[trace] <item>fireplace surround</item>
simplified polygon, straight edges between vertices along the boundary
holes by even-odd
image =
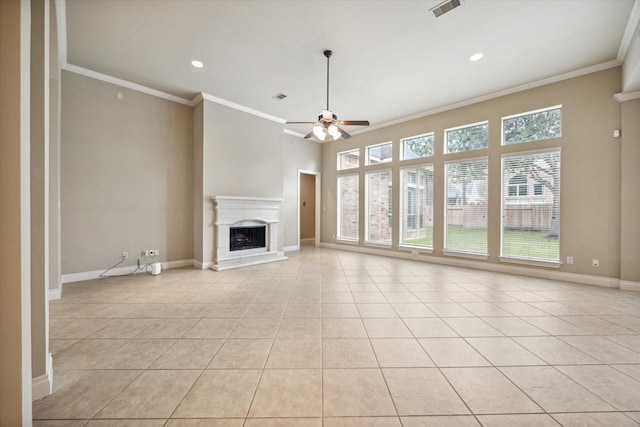
[[[214,261],[212,268],[217,271],[270,262],[285,260],[284,252],[278,249],[282,247],[279,229],[281,199],[240,197],[236,196],[213,196],[214,208]],[[256,245],[254,233],[264,227],[263,241]]]

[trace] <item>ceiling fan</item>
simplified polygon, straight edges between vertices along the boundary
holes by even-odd
[[[332,137],[328,140],[336,140],[341,137],[347,139],[351,137],[351,135],[338,126],[369,126],[369,121],[363,120],[338,120],[336,114],[335,114],[329,110],[329,60],[332,55],[332,50],[324,50],[324,55],[327,59],[327,106],[318,117],[318,120],[314,122],[286,122],[286,124],[313,124],[313,130],[303,138],[307,139],[315,135],[319,139],[324,142],[327,137]]]

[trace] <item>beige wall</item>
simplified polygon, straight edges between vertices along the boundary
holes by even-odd
[[[637,187],[640,183],[640,98],[621,103],[622,113],[622,135],[621,142],[622,146],[621,159],[621,260],[621,274],[620,278],[624,281],[635,282],[635,286],[640,290],[640,191]]]
[[[50,41],[49,92],[50,96],[49,103],[49,207],[49,294],[57,296],[61,293],[60,216],[60,146],[59,142],[60,116],[60,89],[57,29],[57,20],[55,2],[50,0]]]
[[[298,212],[298,179],[299,171],[315,172],[320,173],[322,152],[321,144],[311,141],[302,139],[289,135],[283,134],[284,167],[283,172],[284,197],[283,212],[284,217],[283,222],[285,229],[284,244],[285,248],[291,248],[299,246],[298,225],[299,221]]]
[[[31,199],[31,309],[32,374],[34,378],[47,375],[48,347],[48,292],[49,270],[49,120],[49,59],[48,55],[49,43],[49,2],[44,0],[33,0],[31,4],[31,123],[30,167],[31,177],[30,195]]]
[[[62,229],[62,270],[64,274],[103,270],[120,260],[122,251],[129,251],[130,257],[125,265],[133,265],[143,249],[160,249],[160,256],[155,260],[166,261],[193,259],[193,113],[190,107],[64,71],[62,75],[61,173]],[[117,99],[118,91],[124,95],[122,100]]]
[[[162,261],[194,259],[198,265],[207,265],[213,258],[213,204],[209,197],[216,195],[283,198],[283,221],[279,231],[285,246],[297,245],[298,222],[297,213],[297,174],[299,169],[318,171],[321,157],[320,145],[285,134],[280,124],[208,101],[202,101],[192,108],[65,71],[62,75],[62,123],[61,128],[62,272],[66,274],[104,269],[119,260],[122,251],[129,251],[131,266],[142,249],[160,249]],[[117,92],[123,92],[124,100],[117,100]]]
[[[613,129],[620,128],[620,105],[612,98],[621,88],[621,73],[619,68],[614,68],[429,116],[323,145],[322,169],[323,203],[322,242],[335,243],[336,227],[336,156],[338,152],[388,141],[394,142],[394,161],[379,168],[393,167],[393,181],[398,182],[399,166],[418,164],[420,160],[399,163],[399,139],[435,131],[435,156],[429,160],[434,162],[435,207],[434,250],[431,256],[442,260],[444,208],[444,162],[466,157],[460,153],[443,155],[444,129],[457,126],[489,120],[489,149],[475,151],[472,156],[488,156],[490,165],[489,182],[489,259],[481,262],[500,264],[500,169],[501,155],[518,150],[532,150],[560,147],[562,151],[561,196],[561,226],[560,257],[573,256],[575,264],[561,266],[559,271],[613,278],[618,278],[620,273],[620,142],[612,136]],[[502,147],[500,142],[501,134],[501,117],[552,106],[563,105],[563,134],[561,138]],[[399,192],[394,190],[393,211],[393,247],[397,248]],[[364,217],[364,182],[361,176],[360,196],[361,222]],[[590,266],[593,258],[599,259],[601,265],[597,268]],[[361,167],[357,171],[374,170],[377,166]],[[364,233],[364,224],[360,223],[361,240]]]
[[[213,261],[214,218],[213,203],[210,198],[217,195],[228,196],[283,198],[282,171],[283,167],[282,136],[282,129],[280,124],[208,101],[203,101],[203,179],[201,196],[203,211],[202,243],[203,250],[201,262],[205,265]],[[284,233],[281,227],[278,232]]]
[[[203,187],[204,161],[203,157],[204,141],[204,128],[203,123],[204,103],[200,101],[193,109],[193,182],[194,186],[193,191],[193,221],[194,259],[201,262],[203,258],[204,244],[203,228],[204,210],[208,203],[204,198]]]
[[[30,113],[29,85],[30,73],[30,2],[12,1],[0,1],[0,94],[0,201],[0,290],[0,426],[30,425],[31,421],[31,400],[30,249],[29,169]]]

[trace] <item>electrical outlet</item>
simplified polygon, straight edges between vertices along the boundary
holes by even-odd
[[[143,250],[142,252],[142,256],[149,256],[149,250]]]
[[[124,251],[122,253],[122,258],[124,259],[128,258],[129,255],[128,252]]]
[[[598,267],[599,265],[599,260],[597,259],[592,259],[592,266],[594,267]]]
[[[148,250],[149,256],[154,257],[155,257],[156,253],[155,254],[155,250],[151,249],[153,250],[149,250],[149,252]]]
[[[159,254],[159,250],[157,249],[155,249],[155,256],[158,256]]]
[[[574,263],[574,258],[571,256],[567,256],[566,261],[566,263],[570,265]]]

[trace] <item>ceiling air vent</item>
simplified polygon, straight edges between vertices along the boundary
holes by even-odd
[[[282,93],[279,93],[275,95],[272,98],[279,101],[282,100],[288,96]]]
[[[448,0],[431,9],[430,10],[436,18],[456,8],[462,4],[462,0]]]

